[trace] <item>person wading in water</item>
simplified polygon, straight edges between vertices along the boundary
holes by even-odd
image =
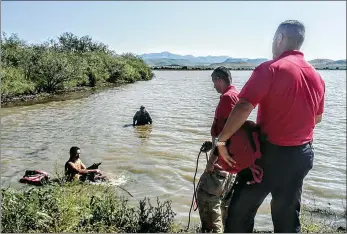
[[[67,181],[70,181],[79,180],[81,176],[87,174],[92,173],[101,174],[101,171],[98,169],[86,169],[86,167],[82,162],[80,159],[81,152],[79,147],[74,146],[70,148],[70,156],[69,160],[65,163],[65,174]]]
[[[147,110],[146,110],[144,106],[141,106],[139,111],[136,112],[133,118],[133,126],[137,125],[138,126],[143,125],[152,124],[152,119],[150,115]]]

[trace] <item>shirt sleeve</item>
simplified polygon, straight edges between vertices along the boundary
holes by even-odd
[[[244,99],[250,103],[255,107],[258,105],[261,100],[265,97],[269,90],[271,86],[273,80],[274,74],[273,68],[267,63],[262,63],[264,64],[259,65],[253,72],[251,76],[242,89],[238,97]]]
[[[222,96],[220,102],[218,110],[217,117],[219,119],[225,119],[225,120],[229,117],[230,113],[236,104],[238,100],[239,99],[235,96],[231,96],[225,95],[226,96]]]
[[[220,127],[221,121],[224,125],[228,118],[230,114],[230,113],[235,106],[238,101],[238,99],[237,94],[233,95],[222,95],[219,102],[217,107],[215,113],[214,121],[211,127],[211,135],[212,137],[216,137],[217,135],[217,130],[215,129]]]

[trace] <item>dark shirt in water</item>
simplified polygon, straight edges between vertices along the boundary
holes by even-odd
[[[134,126],[136,122],[136,125],[141,125],[152,124],[152,119],[149,113],[145,110],[144,112],[138,111],[136,113],[133,118],[133,124]]]

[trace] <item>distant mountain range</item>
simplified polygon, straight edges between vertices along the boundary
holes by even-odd
[[[148,65],[152,67],[175,66],[200,67],[210,67],[225,66],[229,68],[253,68],[264,62],[269,60],[266,58],[257,58],[253,59],[245,58],[233,58],[229,56],[202,56],[184,55],[174,54],[166,51],[159,53],[150,53],[138,55],[138,57],[142,58]],[[341,69],[346,69],[346,60],[336,60],[336,61],[328,59],[317,59],[309,61],[314,67],[322,69],[326,68]]]

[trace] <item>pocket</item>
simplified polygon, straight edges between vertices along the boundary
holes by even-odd
[[[300,163],[302,168],[301,169],[302,173],[307,174],[309,170],[311,170],[313,166],[314,156],[314,149],[311,142],[307,144],[303,147],[303,148],[301,152],[300,159],[301,163]]]
[[[206,192],[206,193],[217,196],[222,196],[225,186],[227,180],[227,176],[225,176],[217,171],[215,171],[210,173],[206,172],[205,171],[201,177],[200,188]]]

